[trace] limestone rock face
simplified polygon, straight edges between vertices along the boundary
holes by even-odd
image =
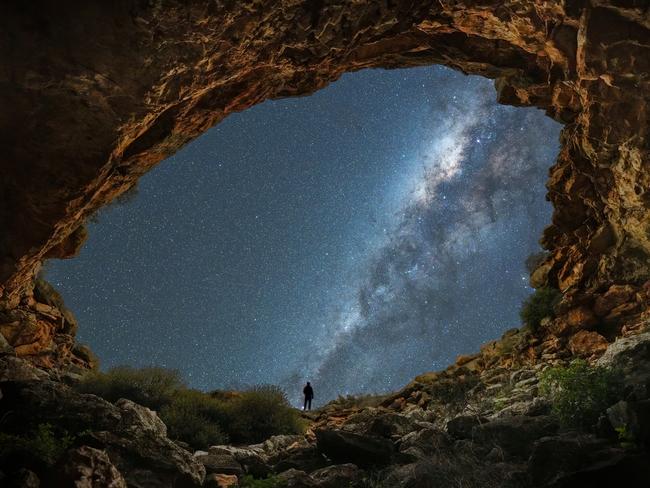
[[[0,9],[0,107],[0,141],[3,151],[0,185],[0,309],[13,310],[30,297],[35,272],[43,258],[75,256],[84,238],[83,220],[132,186],[146,171],[229,114],[271,98],[308,94],[328,84],[345,72],[371,67],[394,68],[438,64],[496,79],[497,99],[504,104],[539,107],[566,125],[561,137],[562,147],[547,184],[555,213],[541,240],[549,255],[534,274],[536,286],[547,284],[566,290],[600,289],[606,283],[641,283],[650,277],[650,196],[648,100],[650,92],[650,24],[645,3],[604,0],[589,2],[549,2],[485,0],[397,2],[296,2],[285,0],[246,3],[167,0],[160,2],[120,2],[50,3],[4,2]],[[9,339],[28,322],[29,336],[9,341],[21,355],[37,358],[47,366],[73,361],[70,345],[57,346],[56,320],[22,319],[3,323],[2,334]]]

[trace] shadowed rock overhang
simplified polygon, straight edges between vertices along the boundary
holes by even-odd
[[[395,68],[439,64],[494,79],[499,103],[538,107],[563,124],[561,151],[548,176],[548,198],[554,205],[553,219],[540,240],[550,254],[531,276],[533,286],[554,285],[570,296],[604,293],[613,284],[639,287],[650,278],[650,195],[648,101],[650,94],[650,11],[645,0],[537,1],[526,0],[426,1],[172,1],[123,0],[112,2],[4,2],[0,7],[0,142],[3,148],[0,197],[0,331],[14,347],[29,346],[21,354],[31,356],[56,349],[54,363],[69,359],[74,333],[67,317],[34,286],[34,277],[43,259],[74,257],[84,239],[84,219],[130,187],[152,167],[228,115],[268,99],[309,94],[337,79],[342,73],[367,68]]]

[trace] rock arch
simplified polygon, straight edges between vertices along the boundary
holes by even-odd
[[[555,208],[551,224],[541,239],[550,256],[532,275],[534,285],[551,284],[574,296],[604,292],[612,283],[639,286],[650,277],[650,196],[648,100],[650,96],[650,10],[642,0],[572,0],[541,2],[530,0],[403,1],[255,0],[123,0],[116,2],[4,2],[0,9],[0,140],[3,150],[0,186],[0,302],[2,334],[26,356],[51,358],[40,362],[56,364],[69,360],[72,343],[62,328],[66,321],[53,302],[47,310],[34,297],[34,274],[43,258],[74,256],[84,239],[83,219],[133,185],[144,172],[234,111],[241,111],[265,99],[310,94],[347,72],[371,67],[391,68],[438,64],[494,79],[500,103],[543,108],[550,116],[564,123],[561,152],[549,175],[548,196]]]

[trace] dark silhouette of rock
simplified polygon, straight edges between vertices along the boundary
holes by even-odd
[[[356,465],[348,463],[349,464],[343,464],[328,466],[310,473],[310,477],[314,480],[319,488],[336,488],[350,485],[362,479],[363,473]]]
[[[460,415],[452,419],[447,422],[446,429],[449,435],[458,439],[468,439],[472,437],[472,429],[476,426],[480,425],[486,419],[480,419],[476,416],[464,416]]]
[[[234,457],[226,454],[208,454],[202,455],[195,456],[195,459],[205,466],[206,473],[211,473],[231,475],[239,475],[243,474],[243,470],[241,466]]]
[[[555,421],[547,416],[528,417],[524,416],[503,418],[477,425],[472,428],[472,439],[476,442],[488,445],[497,445],[513,457],[527,458],[530,453],[533,441],[542,437],[553,434],[560,428]]]
[[[126,482],[120,473],[110,460],[108,456],[104,451],[87,446],[82,446],[68,452],[65,457],[64,464],[56,470],[57,475],[53,485],[64,487],[65,486],[73,486],[76,488],[93,488],[97,487],[116,488],[127,488]]]
[[[378,466],[389,464],[395,451],[394,445],[388,440],[384,438],[375,436],[365,435],[339,430],[320,430],[315,432],[318,450],[326,456],[336,463],[352,463],[361,467]]]
[[[158,486],[162,487],[191,486],[200,486],[205,476],[205,468],[188,453],[166,437],[166,427],[154,412],[123,398],[114,405],[94,395],[80,394],[60,382],[41,380],[24,382],[0,382],[0,389],[3,395],[0,404],[0,416],[20,431],[30,431],[29,427],[45,423],[55,425],[72,433],[84,433],[82,440],[88,446],[105,451],[110,461],[120,472],[129,486],[140,487]]]

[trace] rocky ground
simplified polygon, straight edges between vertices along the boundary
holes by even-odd
[[[356,406],[351,402],[335,402],[306,415],[312,423],[304,435],[272,437],[261,444],[245,446],[212,446],[206,451],[191,452],[168,438],[165,426],[153,411],[124,399],[112,404],[96,396],[78,393],[66,384],[75,380],[75,373],[47,373],[12,354],[6,346],[0,360],[0,415],[3,430],[20,433],[47,422],[75,435],[60,462],[45,467],[27,453],[2,462],[2,482],[8,486],[143,487],[236,486],[245,474],[260,479],[272,474],[288,487],[515,487],[648,486],[650,482],[649,455],[650,431],[650,322],[642,321],[625,337],[618,338],[603,350],[595,346],[591,359],[598,364],[617,367],[625,373],[625,396],[608,410],[593,433],[562,430],[550,412],[550,402],[538,392],[539,373],[552,364],[565,364],[573,355],[568,351],[551,353],[542,345],[544,360],[536,363],[523,354],[537,339],[524,329],[508,331],[500,340],[487,344],[479,354],[461,357],[445,371],[423,374],[399,392],[377,400],[373,406]],[[636,442],[623,444],[614,427],[625,425]]]

